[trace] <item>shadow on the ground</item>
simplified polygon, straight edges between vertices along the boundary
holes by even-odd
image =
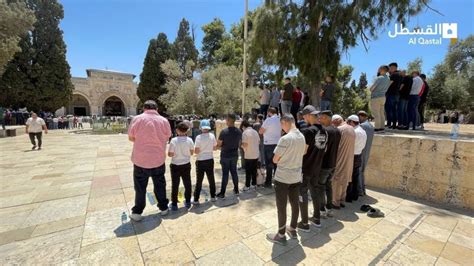
[[[156,213],[157,214],[151,214],[143,217],[143,220],[139,222],[130,221],[122,224],[114,230],[115,235],[119,238],[127,237],[135,235],[139,235],[153,230],[159,226],[162,222],[162,218],[160,214]]]

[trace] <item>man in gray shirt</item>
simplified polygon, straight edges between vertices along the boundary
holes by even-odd
[[[385,95],[390,85],[390,79],[387,74],[389,70],[388,66],[384,65],[378,68],[378,75],[374,83],[370,88],[371,94],[371,99],[370,104],[372,112],[375,118],[375,131],[383,131],[385,126]]]
[[[331,74],[325,78],[326,83],[323,87],[320,93],[321,99],[321,111],[330,110],[331,110],[333,97],[335,87],[333,82],[334,78]]]
[[[275,174],[274,183],[278,216],[278,233],[274,234],[267,234],[267,239],[272,242],[286,246],[286,240],[285,231],[292,238],[297,238],[296,230],[299,213],[299,205],[298,201],[299,195],[299,187],[302,180],[302,167],[303,157],[306,152],[306,147],[305,138],[301,132],[296,128],[294,117],[290,114],[286,114],[280,119],[282,128],[287,134],[281,137],[274,152],[273,162],[278,166]],[[287,217],[286,211],[288,200],[291,206],[291,222],[289,227],[285,226]]]
[[[357,113],[360,121],[360,127],[365,130],[367,137],[366,144],[362,152],[362,163],[360,168],[359,181],[359,195],[361,196],[366,195],[365,186],[365,178],[364,174],[368,161],[373,140],[374,134],[374,128],[370,122],[368,120],[368,114],[364,111],[360,111]]]

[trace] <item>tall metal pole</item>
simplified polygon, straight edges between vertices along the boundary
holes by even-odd
[[[245,94],[247,75],[247,59],[247,35],[248,29],[247,25],[248,5],[248,0],[243,0],[245,1],[245,5],[244,26],[244,37],[243,44],[244,42],[243,57],[243,63],[242,84],[242,116],[244,115],[245,111]]]

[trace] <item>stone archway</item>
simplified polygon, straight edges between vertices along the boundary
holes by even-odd
[[[67,114],[70,114],[80,116],[90,116],[91,114],[91,106],[90,101],[87,96],[84,95],[80,93],[73,93],[72,98],[69,105],[67,109]]]
[[[102,114],[106,116],[126,116],[126,113],[125,104],[122,99],[116,96],[109,96],[103,103],[103,107]]]

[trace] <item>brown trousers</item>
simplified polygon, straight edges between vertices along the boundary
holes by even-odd
[[[333,179],[332,181],[333,203],[334,206],[340,206],[340,203],[344,201],[346,197],[347,185],[348,184],[347,181],[338,179],[338,180]]]

